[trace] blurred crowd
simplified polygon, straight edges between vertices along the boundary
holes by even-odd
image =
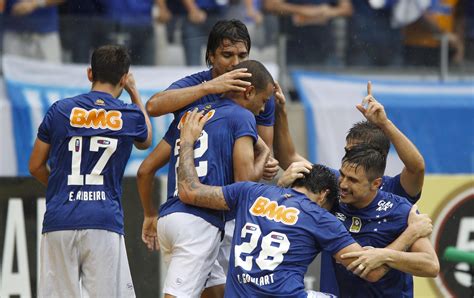
[[[262,49],[269,47],[282,49],[284,63],[289,66],[376,66],[389,67],[412,66],[439,66],[443,41],[451,63],[457,65],[474,61],[474,0],[468,0],[0,0],[3,53],[37,58],[55,62],[88,63],[92,49],[105,43],[122,44],[130,49],[134,65],[156,65],[166,63],[157,59],[157,53],[164,50],[162,40],[165,45],[178,45],[182,49],[184,65],[203,65],[202,53],[210,29],[217,20],[225,18],[239,18],[247,24],[251,33],[253,46]]]

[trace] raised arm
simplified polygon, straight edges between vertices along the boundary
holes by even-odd
[[[176,89],[171,89],[156,93],[149,99],[146,105],[146,109],[150,116],[155,117],[174,112],[185,107],[190,104],[203,97],[210,94],[221,94],[230,91],[242,92],[252,83],[240,79],[251,76],[245,68],[233,70],[204,83],[188,87]]]
[[[364,99],[363,104],[358,104],[356,107],[363,115],[369,121],[375,124],[382,129],[385,134],[394,146],[400,159],[405,164],[400,177],[400,181],[403,188],[409,195],[414,197],[421,192],[424,180],[425,164],[422,156],[415,146],[388,118],[383,107],[372,95],[372,89],[371,82],[368,82],[367,89],[368,94]],[[366,108],[362,105],[366,103]]]
[[[275,115],[274,138],[274,152],[275,158],[279,161],[280,165],[283,169],[287,169],[291,163],[300,161],[309,162],[297,153],[289,130],[286,106],[285,107],[286,99],[280,86],[277,82],[275,85],[276,89],[275,94]]]
[[[158,213],[153,203],[152,194],[155,173],[169,161],[171,152],[171,146],[166,141],[162,140],[160,142],[152,152],[142,163],[139,168],[137,174],[137,185],[140,199],[144,214],[144,219],[142,227],[142,240],[147,246],[149,250],[158,250],[159,246],[157,236],[157,227],[156,225]]]
[[[178,172],[178,196],[183,203],[201,207],[222,210],[229,210],[223,194],[222,187],[202,185],[198,178],[194,163],[194,144],[199,137],[206,121],[209,119],[196,109],[187,116],[180,131],[180,156]]]
[[[149,148],[151,144],[152,140],[152,128],[150,120],[148,115],[141,101],[140,95],[136,86],[135,80],[133,74],[129,72],[124,88],[129,94],[132,102],[133,103],[138,106],[144,115],[146,123],[147,129],[147,139],[143,142],[139,142],[135,141],[134,144],[137,149],[143,150]]]

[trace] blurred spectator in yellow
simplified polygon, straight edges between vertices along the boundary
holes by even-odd
[[[66,61],[71,61],[75,63],[89,63],[91,57],[92,51],[100,46],[104,43],[104,35],[102,24],[101,26],[103,10],[98,0],[68,0],[59,7],[60,17],[60,29],[61,43],[63,47]]]
[[[219,20],[224,18],[229,5],[229,0],[181,0],[186,12],[187,16],[184,20],[181,28],[182,32],[182,42],[185,54],[185,60],[187,65],[201,65],[203,55],[201,53],[202,48],[207,42],[208,35],[213,25]]]
[[[401,29],[393,27],[391,23],[392,8],[396,4],[397,0],[352,0],[352,4],[354,8],[354,12],[348,23],[347,30],[348,44],[346,48],[346,59],[348,65],[365,66],[398,66],[402,64],[402,49],[403,45]]]
[[[286,43],[286,59],[288,65],[301,65],[330,64],[334,63],[334,43],[335,37],[332,29],[331,22],[334,18],[344,16],[346,17],[352,15],[352,6],[350,0],[264,0],[264,9],[280,16],[289,16],[290,18],[283,24],[281,29],[285,31],[287,40]]]
[[[441,42],[440,41],[442,35],[446,35],[448,39],[450,48],[450,57],[453,63],[460,63],[464,57],[464,42],[462,34],[463,30],[463,22],[465,10],[461,8],[462,1],[458,0],[432,0],[431,4],[421,18],[406,27],[404,31],[405,37],[404,59],[405,65],[418,66],[438,66],[440,61]]]
[[[63,0],[5,0],[3,48],[5,54],[9,54],[41,59],[52,62],[61,63],[61,50],[58,27],[58,16],[57,5],[63,2]]]

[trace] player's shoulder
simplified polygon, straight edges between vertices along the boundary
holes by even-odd
[[[85,94],[79,94],[74,96],[61,99],[55,102],[51,107],[52,108],[61,109],[59,110],[71,109],[78,106],[86,107],[89,106],[89,98],[87,97],[87,93],[83,93]]]
[[[287,205],[295,208],[300,210],[301,213],[309,215],[313,217],[319,217],[327,212],[326,210],[310,199],[305,195],[294,190],[288,188],[288,192],[282,195],[287,201]]]
[[[200,84],[211,80],[212,78],[211,70],[206,70],[198,72],[197,72],[190,75],[184,77],[174,82],[170,87],[177,87],[192,86]]]
[[[252,112],[236,103],[230,99],[223,99],[225,100],[221,100],[220,106],[229,116],[234,118],[237,119],[245,119],[254,118],[254,116]]]

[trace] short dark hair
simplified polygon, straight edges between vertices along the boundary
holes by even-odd
[[[91,59],[91,64],[93,81],[96,82],[109,83],[113,85],[117,85],[124,74],[128,73],[131,62],[130,56],[127,49],[125,47],[117,45],[106,45],[98,48],[93,51]]]
[[[310,172],[303,177],[298,179],[293,182],[292,187],[304,187],[313,193],[317,194],[327,189],[330,191],[326,198],[328,202],[331,206],[338,200],[339,195],[337,181],[335,174],[330,171],[328,167],[318,164],[314,164]]]
[[[347,164],[353,165],[357,169],[358,167],[362,167],[366,174],[369,181],[372,181],[384,175],[386,164],[386,156],[377,148],[372,146],[368,144],[361,143],[353,147],[348,151],[347,151],[342,160],[342,165]]]
[[[250,36],[247,29],[246,25],[239,20],[235,19],[229,20],[221,20],[215,23],[209,34],[206,52],[206,63],[210,68],[212,65],[210,59],[211,54],[214,54],[217,49],[222,43],[226,39],[230,40],[232,43],[243,42],[245,45],[248,52],[250,52],[251,44]]]
[[[355,143],[365,143],[369,144],[374,147],[387,157],[390,147],[390,140],[378,126],[368,121],[361,121],[354,124],[348,132],[346,139],[347,142],[351,141]]]
[[[272,76],[266,68],[261,62],[254,60],[245,60],[236,65],[233,69],[246,68],[248,72],[252,74],[252,77],[242,78],[240,79],[251,83],[255,88],[258,93],[266,89],[269,83],[270,84],[274,85],[274,81]]]

